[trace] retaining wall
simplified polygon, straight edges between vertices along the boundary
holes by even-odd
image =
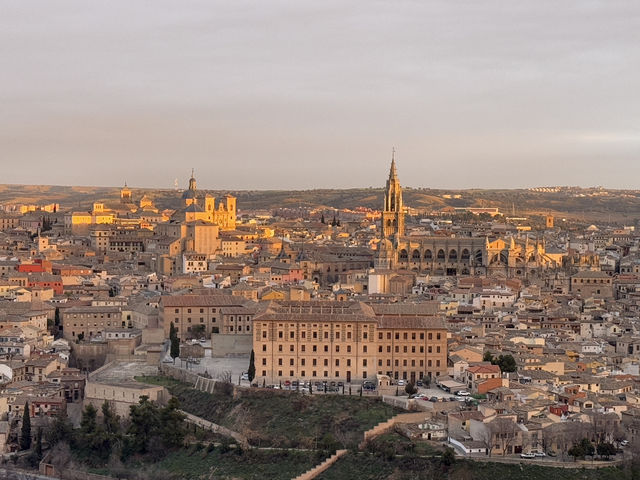
[[[347,453],[347,450],[337,450],[335,454],[326,459],[321,463],[310,470],[294,478],[294,480],[311,480],[326,470],[336,462],[340,458]]]

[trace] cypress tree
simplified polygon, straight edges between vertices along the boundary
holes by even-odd
[[[36,445],[34,449],[34,454],[38,461],[42,459],[42,437],[43,433],[41,428],[39,428],[37,434],[36,441]]]
[[[174,336],[171,340],[170,351],[170,355],[174,361],[175,364],[175,358],[179,357],[180,353],[180,347],[179,340],[177,336]]]
[[[252,382],[255,377],[256,370],[255,367],[255,359],[254,350],[252,349],[250,357],[250,361],[247,373],[248,375],[249,381]]]
[[[27,401],[24,408],[22,426],[20,440],[19,442],[21,450],[28,450],[31,446],[31,426],[29,410],[29,405]]]
[[[179,339],[177,335],[177,330],[172,321],[170,324],[170,330],[169,334],[170,342],[170,354],[175,364],[175,358],[179,357],[180,353],[180,346]]]

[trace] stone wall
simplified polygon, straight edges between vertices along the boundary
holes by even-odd
[[[87,370],[91,371],[99,368],[105,364],[108,351],[108,346],[106,342],[96,343],[75,343],[71,342],[72,357],[76,367],[82,370]]]
[[[421,412],[414,413],[409,413],[399,414],[384,422],[382,422],[364,433],[364,439],[359,448],[364,448],[366,442],[384,433],[398,424],[403,424],[422,423],[431,417],[431,413]]]
[[[347,453],[347,450],[339,450],[334,454],[312,469],[294,478],[294,480],[312,480],[325,471],[331,466],[340,458]]]

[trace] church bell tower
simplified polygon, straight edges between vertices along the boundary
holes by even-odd
[[[404,209],[402,197],[402,189],[397,174],[395,162],[395,150],[393,150],[389,177],[386,183],[386,187],[384,201],[384,206],[382,216],[382,238],[391,240],[404,235]]]

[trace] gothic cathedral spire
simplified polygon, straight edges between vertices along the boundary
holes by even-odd
[[[395,161],[395,148],[392,151],[392,158],[389,177],[386,183],[384,202],[384,207],[382,217],[382,237],[391,239],[395,237],[404,235],[404,209],[402,197],[402,189],[398,178]]]

